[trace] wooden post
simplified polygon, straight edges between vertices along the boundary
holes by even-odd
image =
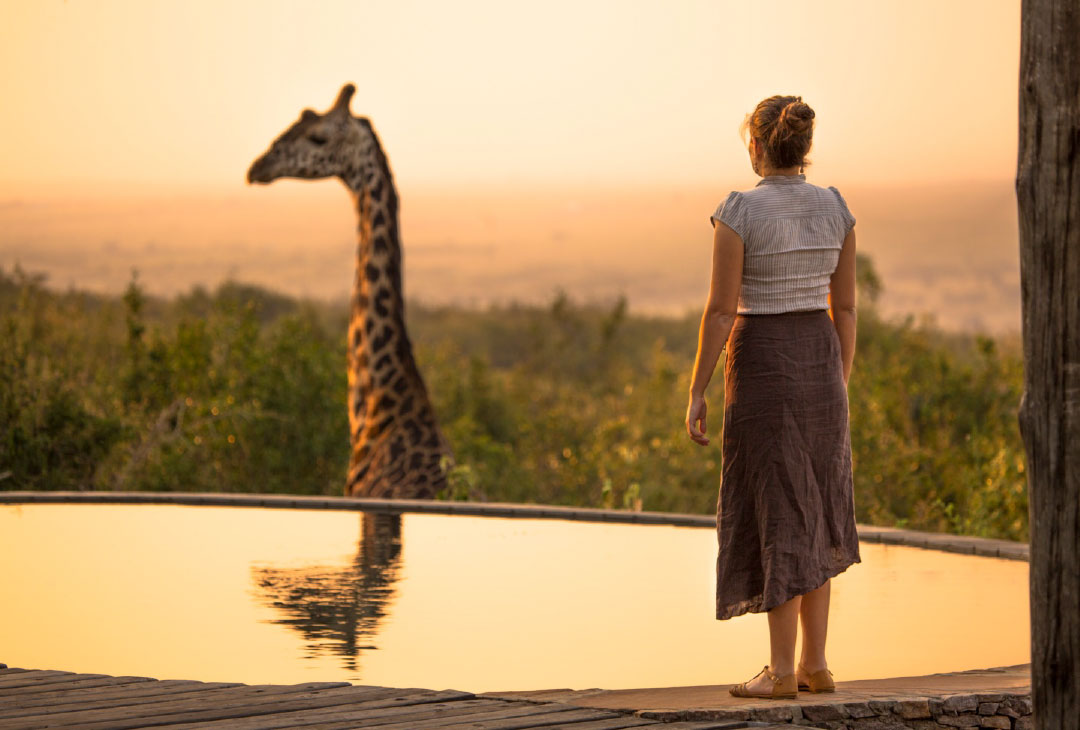
[[[1080,726],[1080,3],[1076,0],[1022,0],[1019,106],[1019,147],[1016,189],[1018,202],[1025,381],[1019,412],[1019,423],[1027,456],[1030,526],[1031,675],[1034,722],[1042,730],[1077,730]],[[964,110],[973,124],[979,124],[980,112],[977,105]]]

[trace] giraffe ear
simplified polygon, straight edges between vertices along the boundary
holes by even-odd
[[[334,111],[341,110],[348,112],[351,98],[355,92],[356,86],[351,83],[346,83],[342,88],[334,104],[333,109]]]

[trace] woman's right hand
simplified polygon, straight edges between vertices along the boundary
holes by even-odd
[[[706,419],[707,405],[703,395],[697,395],[691,394],[686,417],[686,426],[688,434],[692,440],[700,445],[708,445],[709,441],[706,435]]]

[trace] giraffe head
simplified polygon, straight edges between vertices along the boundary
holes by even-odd
[[[356,88],[352,83],[347,83],[342,88],[332,108],[322,115],[310,109],[303,109],[299,119],[283,132],[251,166],[246,174],[248,183],[269,183],[279,178],[317,179],[334,176],[345,177],[351,173],[356,159],[360,157],[366,142],[360,126],[350,112],[349,103]]]

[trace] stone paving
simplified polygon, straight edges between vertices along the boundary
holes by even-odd
[[[1030,663],[996,668],[884,679],[837,681],[835,694],[800,692],[795,700],[752,699],[732,697],[727,690],[730,685],[715,685],[617,690],[552,690],[489,692],[477,696],[497,698],[525,698],[547,702],[563,702],[579,707],[632,711],[638,717],[668,721],[738,721],[767,722],[788,727],[795,725],[829,729],[880,730],[907,728],[918,730],[938,730],[942,728],[998,728],[1002,730],[1026,730],[1033,728],[1030,681]]]

